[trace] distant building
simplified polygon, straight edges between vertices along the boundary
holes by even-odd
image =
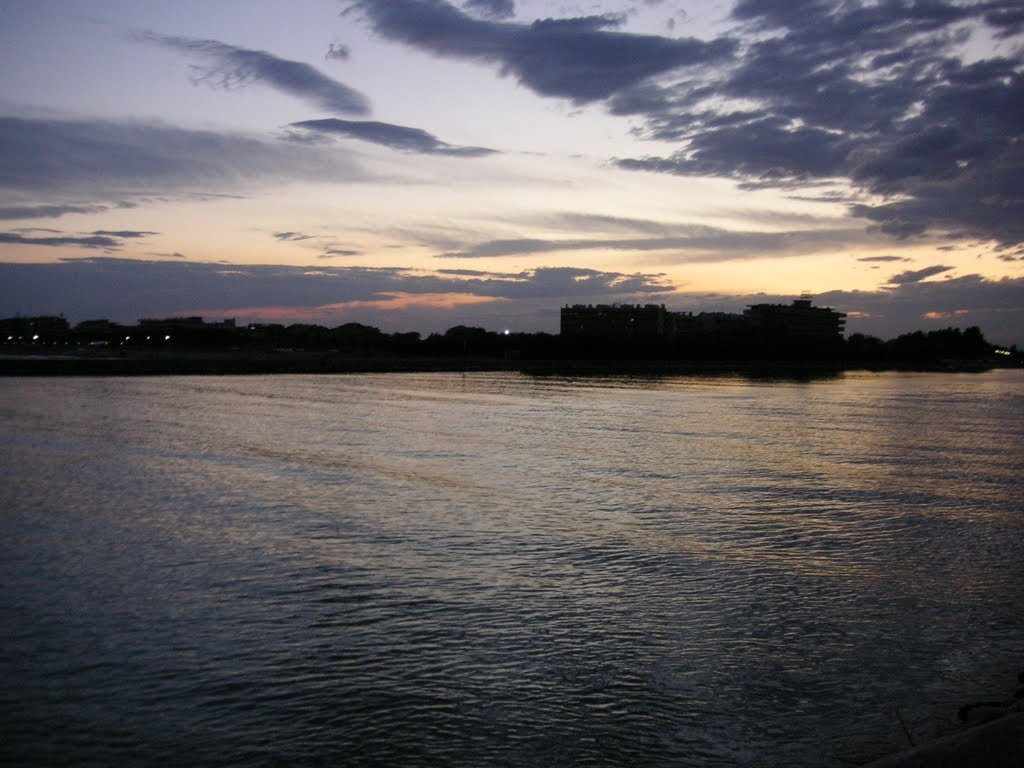
[[[104,334],[113,332],[121,327],[108,319],[92,319],[82,321],[75,325],[75,330],[77,333],[94,334]]]
[[[576,305],[562,307],[560,317],[560,332],[562,336],[587,337],[644,338],[665,336],[674,334],[674,321],[663,305],[639,305],[613,304],[611,305]]]
[[[785,336],[795,341],[824,341],[841,337],[844,331],[846,315],[828,308],[812,306],[810,295],[804,294],[789,305],[771,304],[751,305],[742,313],[755,331],[778,336]]]
[[[567,337],[616,338],[648,339],[660,337],[690,339],[771,337],[775,339],[787,339],[797,344],[825,342],[841,338],[845,327],[845,314],[826,308],[812,306],[810,295],[805,294],[790,304],[758,304],[749,306],[742,314],[722,312],[668,312],[663,305],[576,305],[561,307],[560,334]]]
[[[246,330],[255,337],[269,337],[281,334],[285,328],[284,324],[270,323],[249,323]]]
[[[739,314],[723,312],[702,312],[694,316],[686,313],[684,322],[684,313],[677,313],[677,335],[696,334],[730,334],[743,333],[749,331],[749,324],[744,316]]]
[[[196,316],[188,317],[154,318],[142,318],[138,320],[138,326],[143,329],[186,328],[201,328],[204,324],[202,317]]]
[[[236,329],[236,322],[234,318],[226,319],[216,322],[205,322],[201,316],[188,316],[190,317],[152,318],[143,318],[138,320],[138,325],[141,330],[163,331],[182,330],[209,330],[213,329],[232,330]]]
[[[5,341],[31,341],[65,335],[69,329],[69,324],[65,318],[57,316],[39,316],[31,317],[17,316],[0,320],[0,337]]]

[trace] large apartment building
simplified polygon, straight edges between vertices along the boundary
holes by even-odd
[[[693,336],[735,335],[785,337],[796,341],[815,342],[841,338],[845,327],[845,314],[828,308],[813,306],[809,295],[804,294],[790,304],[759,304],[748,306],[742,314],[719,312],[669,312],[664,305],[646,304],[574,305],[561,307],[560,332],[563,337],[616,338],[623,339],[681,338]]]

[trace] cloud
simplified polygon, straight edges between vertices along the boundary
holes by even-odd
[[[512,17],[515,12],[514,0],[467,0],[463,4],[463,8],[469,12],[482,17],[492,19],[503,19]]]
[[[100,205],[63,204],[65,205],[25,205],[0,207],[0,220],[16,220],[38,218],[57,218],[64,215],[73,214],[87,214],[98,213],[109,210],[109,206]]]
[[[604,16],[537,20],[532,25],[474,19],[442,0],[361,0],[354,5],[378,35],[437,55],[492,64],[540,95],[567,98],[577,105],[597,101],[658,75],[681,68],[700,66],[728,58],[736,47],[731,40],[721,39],[709,42],[625,33],[609,29],[621,25],[622,17]]]
[[[1010,244],[1024,242],[1024,84],[1024,42],[1017,37],[1005,54],[968,62],[961,51],[972,38],[1018,36],[1023,32],[1018,2],[849,3],[826,0],[791,5],[770,0],[742,0],[733,10],[734,34],[743,41],[734,60],[674,81],[650,81],[616,92],[607,104],[612,113],[641,119],[642,136],[678,145],[671,154],[618,158],[617,166],[631,170],[730,178],[747,187],[790,187],[827,181],[847,182],[879,200],[851,206],[851,212],[892,236],[909,237],[931,232]]]
[[[908,258],[890,255],[884,255],[882,256],[871,256],[858,258],[857,261],[862,262],[908,262],[912,260]]]
[[[147,231],[125,230],[112,231],[106,230],[97,230],[92,232],[92,235],[105,236],[128,239],[142,238],[158,234],[157,232]]]
[[[577,232],[615,232],[638,233],[653,235],[670,235],[678,232],[679,226],[653,220],[566,211],[531,217],[528,223],[532,226],[550,226],[568,229]]]
[[[334,113],[361,115],[369,113],[370,108],[368,99],[357,91],[327,76],[308,64],[280,58],[267,52],[241,48],[218,41],[163,35],[144,31],[133,34],[133,39],[158,45],[190,55],[205,58],[213,62],[205,66],[194,65],[194,82],[202,82],[214,88],[227,89],[243,87],[255,82],[264,83],[279,91],[305,100],[324,110]],[[328,53],[328,58],[334,50],[336,59],[343,49],[332,46]]]
[[[98,248],[115,249],[121,246],[120,239],[99,233],[86,236],[74,236],[64,235],[44,237],[30,237],[14,233],[0,233],[0,243],[16,245],[28,245],[52,247],[62,247],[71,246],[87,248]]]
[[[318,257],[320,259],[327,259],[341,257],[349,257],[361,255],[360,251],[348,249],[336,248],[330,248]]]
[[[435,274],[469,277],[496,277],[508,279],[517,279],[522,277],[522,273],[497,272],[484,270],[464,269],[438,269]]]
[[[438,254],[436,258],[459,259],[522,256],[560,252],[609,250],[644,252],[658,251],[673,252],[662,258],[663,262],[715,262],[741,259],[795,256],[865,239],[861,229],[828,228],[766,232],[756,231],[729,230],[703,225],[663,226],[662,231],[652,237],[570,238],[565,239],[521,238],[496,239],[477,243]],[[596,222],[604,218],[604,225],[618,221],[619,226],[658,229],[655,223],[609,217],[597,217]]]
[[[463,157],[478,157],[495,154],[495,150],[478,147],[461,147],[449,145],[423,130],[415,128],[374,121],[351,121],[332,118],[328,119],[308,120],[294,123],[290,126],[325,135],[353,138],[389,147],[397,150],[425,154],[433,154]]]
[[[873,197],[850,205],[850,213],[868,221],[871,228],[902,239],[928,233],[1014,244],[1024,242],[1024,61],[1024,18],[1016,0],[863,4],[827,0],[787,5],[776,0],[742,0],[734,8],[730,35],[702,41],[621,32],[622,17],[602,16],[539,20],[529,24],[474,18],[443,0],[361,0],[353,5],[378,35],[433,54],[495,65],[540,95],[567,98],[579,105],[603,100],[610,113],[635,119],[638,137],[676,144],[674,152],[616,158],[616,166],[629,170],[734,179],[744,189],[844,184]],[[972,61],[963,59],[967,43],[987,37],[1005,41],[1004,53]]]
[[[309,146],[294,142],[268,140],[237,133],[185,129],[144,122],[0,117],[0,191],[9,190],[25,194],[116,200],[119,207],[131,207],[125,198],[142,195],[191,194],[198,185],[212,192],[238,188],[257,181],[332,180],[360,178],[365,176],[346,155],[330,148]],[[57,202],[39,208],[52,208],[56,213],[84,212],[78,204],[67,205]]]
[[[889,278],[888,283],[891,285],[903,285],[911,283],[917,283],[922,281],[929,277],[947,272],[954,268],[950,266],[936,265],[917,270],[907,271],[896,274]]]
[[[281,241],[300,241],[312,239],[316,236],[296,232],[286,231],[284,232],[278,232],[272,233],[272,237]]]
[[[330,60],[347,60],[350,55],[350,50],[346,45],[331,43],[327,52],[325,55],[325,59]]]
[[[97,230],[85,235],[69,235],[53,229],[33,229],[16,232],[0,232],[0,243],[15,245],[28,245],[50,247],[64,247],[101,248],[115,251],[123,245],[122,240],[145,238],[159,233],[148,231],[126,230],[113,231],[105,230]],[[24,231],[53,233],[46,236],[25,236]]]

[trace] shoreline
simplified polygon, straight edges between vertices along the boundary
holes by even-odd
[[[863,764],[861,768],[1020,768],[1024,763],[1024,669],[1017,674],[1018,685],[1009,697],[996,700],[977,701],[961,706],[958,710],[959,727],[949,733]]]
[[[1024,700],[1019,700],[1000,713],[975,724],[967,723],[958,730],[939,738],[878,759],[866,764],[861,768],[1019,768],[1024,762]]]
[[[322,352],[285,351],[279,352],[181,350],[170,353],[132,353],[122,356],[108,356],[53,354],[0,354],[0,377],[23,376],[134,376],[320,374],[458,372],[514,371],[536,376],[561,376],[578,377],[612,375],[660,376],[667,375],[744,375],[756,378],[785,378],[806,379],[835,377],[849,371],[981,372],[1002,366],[983,360],[946,360],[931,364],[912,362],[900,364],[865,361],[850,362],[830,360],[752,360],[534,359],[458,356],[353,356]]]

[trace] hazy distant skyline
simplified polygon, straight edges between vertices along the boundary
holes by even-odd
[[[556,331],[561,303],[660,302],[675,310],[736,310],[753,301],[788,300],[803,291],[850,316],[847,329],[889,337],[909,330],[978,325],[992,342],[1024,344],[1024,15],[1019,2],[741,2],[440,0],[280,1],[26,0],[0,6],[0,315],[65,313],[70,320],[195,314],[251,321],[375,324],[385,330],[440,330],[459,324]]]

